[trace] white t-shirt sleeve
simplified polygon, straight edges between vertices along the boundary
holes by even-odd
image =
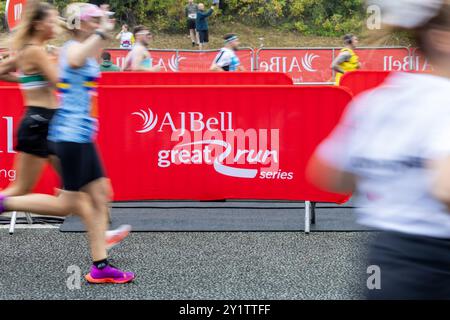
[[[231,55],[226,51],[222,51],[216,56],[215,60],[215,64],[219,66],[220,67],[229,66],[231,63]]]

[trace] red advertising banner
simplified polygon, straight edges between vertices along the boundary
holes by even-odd
[[[149,51],[153,60],[152,64],[161,66],[163,72],[174,72],[178,71],[187,72],[202,72],[209,71],[210,67],[218,53],[220,50],[206,51],[194,51],[172,50],[161,50],[151,49]],[[253,71],[253,51],[250,49],[243,49],[238,51],[238,55],[241,60],[241,64],[245,67],[247,71]],[[113,63],[122,68],[125,62],[125,58],[129,52],[128,50],[120,49],[107,49],[107,51],[111,53]]]
[[[21,20],[25,7],[27,1],[25,0],[7,0],[5,12],[6,19],[7,25],[9,30],[13,30],[18,24]]]
[[[161,66],[161,71],[168,72],[173,72],[177,71],[177,50],[149,50],[152,58],[152,66],[159,65]],[[106,49],[110,53],[112,58],[112,62],[121,68],[123,68],[125,63],[125,59],[130,50],[123,49]]]
[[[305,166],[317,146],[335,127],[351,97],[349,91],[336,87],[254,86],[213,86],[191,87],[151,86],[145,87],[105,86],[99,88],[100,124],[99,144],[107,172],[113,183],[116,200],[129,201],[133,200],[178,199],[204,200],[223,199],[260,199],[303,200],[340,203],[347,200],[347,196],[325,193],[308,184],[305,178]],[[5,187],[17,174],[12,166],[14,154],[14,133],[17,128],[22,110],[20,91],[14,88],[0,88],[0,98],[6,107],[0,110],[0,180],[0,187]],[[59,185],[55,175],[47,171],[40,184],[39,191],[53,193],[53,188]]]
[[[293,79],[294,83],[316,83],[333,82],[333,73],[331,69],[331,65],[333,60],[333,49],[260,49],[257,54],[257,70],[261,72],[283,72],[289,74]]]
[[[352,93],[355,96],[367,90],[372,89],[380,85],[384,82],[391,72],[387,71],[355,71],[346,73],[342,78],[340,85],[349,89]]]
[[[0,110],[0,189],[4,188],[16,179],[18,173],[14,167],[14,158],[16,154],[14,150],[16,143],[16,132],[19,126],[22,115],[24,111],[22,95],[19,89],[15,87],[2,87],[0,90],[0,101],[2,101],[2,106]],[[55,192],[54,188],[60,185],[59,180],[55,172],[48,167],[44,172],[35,190],[42,193],[53,194]]]
[[[355,50],[355,52],[359,57],[361,64],[361,70],[374,71],[410,71],[411,67],[410,52],[408,48],[363,48]],[[339,53],[339,51],[336,51],[336,57]]]
[[[117,200],[172,199],[208,200],[221,199],[272,199],[341,202],[347,200],[346,196],[323,193],[308,183],[305,178],[305,168],[316,147],[334,128],[351,97],[347,91],[335,87],[255,86],[170,87],[166,86],[130,87],[109,86],[99,88],[101,126],[99,140],[107,171],[112,180]],[[123,105],[122,100],[126,95],[127,103]]]
[[[103,72],[99,85],[293,85],[292,79],[287,75],[283,73],[270,73],[248,72],[180,72],[174,73],[156,72]]]
[[[257,54],[257,66],[259,71],[266,72],[286,72],[292,77],[295,83],[329,83],[334,81],[334,75],[331,69],[333,59],[339,55],[340,49],[332,49],[334,48],[322,49],[315,48],[307,49],[272,49],[268,48],[259,50]],[[376,71],[380,70],[385,71],[407,71],[411,69],[410,52],[408,48],[361,48],[356,50],[362,66],[361,70],[365,70]]]
[[[431,64],[427,58],[424,55],[419,48],[411,48],[412,62],[412,66],[414,71],[421,72],[429,72],[434,70],[433,66]]]

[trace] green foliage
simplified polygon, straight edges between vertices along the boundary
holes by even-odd
[[[234,21],[243,23],[250,26],[264,26],[283,30],[296,31],[305,35],[330,36],[338,36],[348,32],[356,32],[361,29],[364,16],[363,0],[260,0],[223,0],[225,8],[209,19],[211,26],[218,23],[222,24]],[[184,5],[188,4],[186,0],[104,0],[111,5],[112,10],[116,12],[116,17],[119,23],[127,23],[132,26],[138,24],[146,24],[155,31],[174,32],[180,32],[185,31]],[[63,9],[70,2],[84,2],[88,0],[51,0],[59,9]],[[6,0],[0,0],[0,13],[2,17]],[[197,0],[196,3],[204,1],[206,7],[211,6],[212,0]]]
[[[6,27],[5,24],[5,14],[6,0],[0,0],[0,30],[2,30]]]

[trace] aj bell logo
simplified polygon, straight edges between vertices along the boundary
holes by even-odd
[[[148,114],[146,111],[142,110],[140,112],[136,112],[131,115],[136,115],[142,118],[143,122],[144,121],[142,130],[138,130],[135,132],[140,133],[147,133],[154,129],[157,124],[158,120],[158,116],[153,114],[153,113],[149,108],[148,110]]]
[[[175,56],[177,55],[172,55],[172,56],[168,62],[169,67],[171,70],[171,71],[175,72],[179,70],[179,65],[181,61],[186,59],[185,57]],[[161,66],[161,61],[160,64]]]
[[[295,56],[291,58],[287,57],[274,57],[270,58],[270,61],[261,61],[259,68],[261,71],[272,72],[302,72],[302,69],[308,72],[317,72],[318,70],[314,68],[313,64],[316,59],[321,57],[317,55],[312,53],[307,53],[300,59]]]
[[[173,132],[177,132],[181,137],[186,131],[195,132],[200,132],[207,130],[211,132],[225,131],[234,131],[232,125],[233,119],[232,121],[233,116],[231,112],[219,112],[217,117],[205,118],[202,112],[180,112],[177,114],[179,117],[179,121],[173,120],[176,119],[170,112],[166,112],[158,128],[158,132],[163,132],[165,128],[169,128]],[[147,111],[143,110],[131,114],[139,117],[144,121],[141,129],[135,131],[142,134],[147,133],[155,129],[158,124],[158,115],[154,114],[152,110],[148,107]]]

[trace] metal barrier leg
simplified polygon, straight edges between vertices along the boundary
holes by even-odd
[[[311,217],[311,203],[310,201],[306,201],[305,204],[305,230],[304,230],[306,234],[308,234],[310,233]]]
[[[34,224],[33,223],[32,217],[30,213],[25,213],[26,219],[27,219],[27,223],[30,225]]]
[[[311,224],[315,225],[316,223],[316,204],[317,204],[316,202],[312,202],[311,205]]]
[[[14,234],[16,222],[17,217],[17,213],[15,210],[13,213],[12,211],[12,216],[11,216],[9,232],[10,235]]]

